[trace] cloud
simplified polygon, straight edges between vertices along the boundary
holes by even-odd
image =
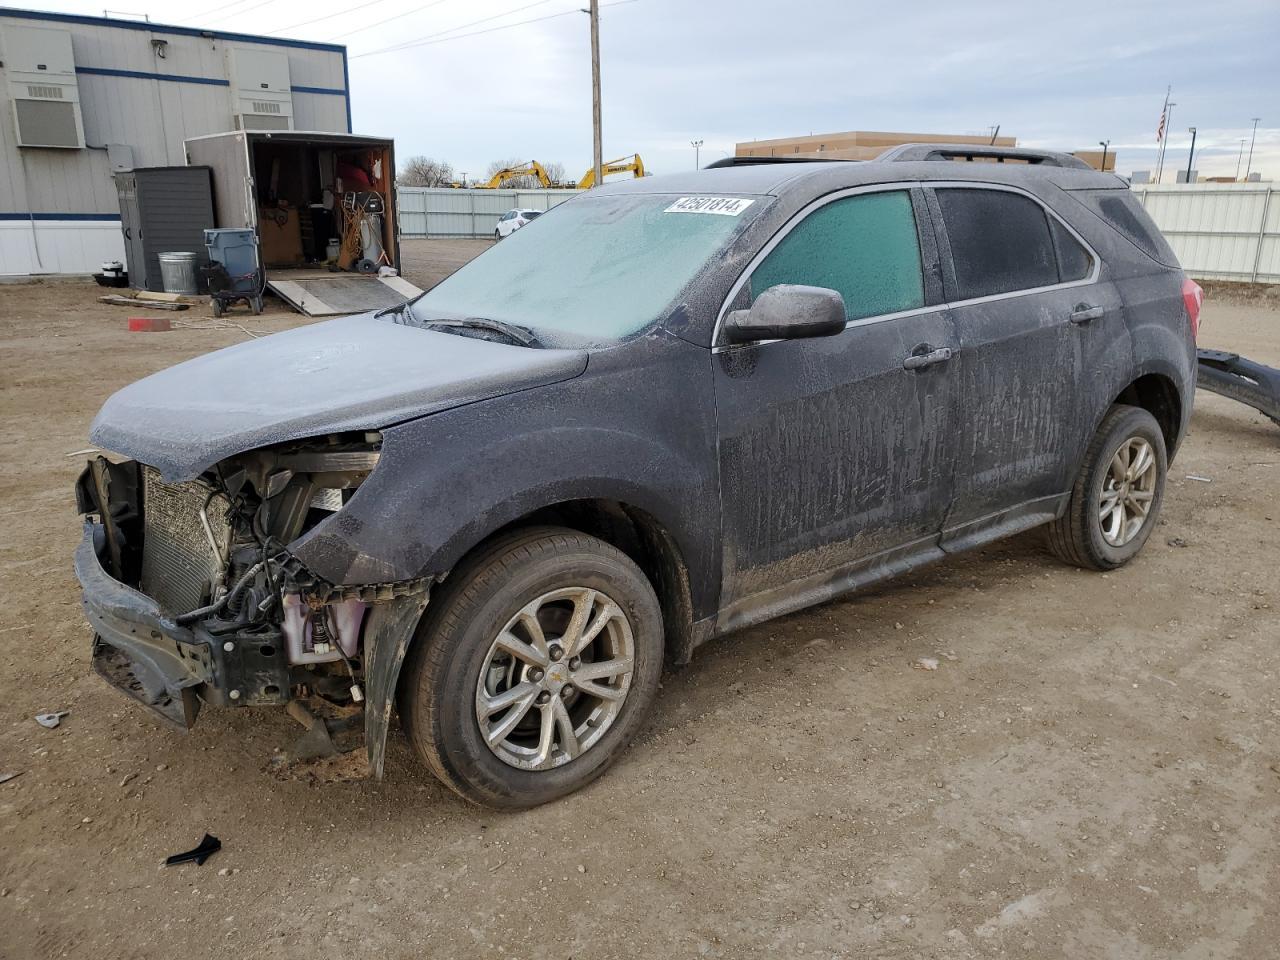
[[[885,4],[859,0],[789,0],[785,3],[732,0],[640,0],[603,8],[601,29],[605,158],[639,151],[655,173],[692,166],[691,139],[704,139],[703,159],[713,159],[743,140],[850,129],[978,133],[994,124],[1026,144],[1090,150],[1108,138],[1119,152],[1121,172],[1154,166],[1156,125],[1167,84],[1176,100],[1166,165],[1185,160],[1189,125],[1198,125],[1197,166],[1203,174],[1233,173],[1241,136],[1249,136],[1249,119],[1275,107],[1280,71],[1274,43],[1280,34],[1280,9],[1273,0],[1236,0],[1230,16],[1209,16],[1200,0],[1078,0],[1070,4],[1000,0]],[[349,35],[355,129],[396,137],[399,155],[432,154],[474,174],[498,156],[562,161],[575,176],[591,163],[589,29],[578,0],[439,0],[384,25]],[[258,33],[340,12],[344,0],[243,0],[188,19],[198,25],[219,17],[216,28]],[[342,40],[347,31],[414,9],[413,0],[379,0],[289,33],[301,39]],[[1279,114],[1260,125],[1254,166],[1280,177]],[[447,31],[456,38],[372,56],[357,55]],[[144,0],[132,4],[164,22],[173,7]],[[90,0],[60,0],[59,9],[98,14]],[[548,15],[553,18],[495,31],[504,25]]]

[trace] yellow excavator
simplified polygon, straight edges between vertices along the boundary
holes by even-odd
[[[499,189],[510,181],[522,177],[534,177],[542,188],[566,187],[573,188],[575,183],[558,183],[552,180],[543,166],[536,159],[522,165],[505,168],[497,172],[486,183],[474,185],[479,189]],[[645,169],[639,153],[602,163],[602,177],[620,173],[630,173],[637,178],[645,177]],[[594,170],[589,168],[575,186],[580,189],[589,189],[595,185]]]
[[[529,176],[535,177],[543,188],[550,188],[555,185],[543,167],[536,159],[520,166],[505,168],[494,174],[485,184],[476,184],[479,189],[500,189],[506,182],[520,177]]]
[[[642,159],[638,153],[629,156],[609,161],[603,164],[601,169],[602,178],[613,174],[631,172],[636,179],[645,176],[645,171]],[[594,167],[588,169],[577,185],[579,189],[589,189],[595,185]]]

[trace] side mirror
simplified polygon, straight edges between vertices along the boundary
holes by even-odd
[[[757,296],[749,309],[734,311],[727,315],[724,328],[727,339],[732,343],[745,343],[763,340],[790,339],[829,336],[843,332],[847,321],[846,308],[841,294],[831,289],[802,285],[780,284],[767,289]]]

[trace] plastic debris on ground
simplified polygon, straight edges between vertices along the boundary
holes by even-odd
[[[166,866],[190,862],[194,862],[198,865],[203,865],[210,857],[221,849],[221,841],[207,832],[198,846],[192,850],[169,856],[165,861]]]

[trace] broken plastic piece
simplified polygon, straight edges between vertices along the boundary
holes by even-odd
[[[169,856],[165,861],[165,866],[194,861],[198,865],[202,865],[208,858],[221,849],[221,844],[218,838],[206,833],[198,846],[192,850]]]
[[[57,728],[60,724],[61,718],[68,715],[70,711],[65,710],[39,714],[35,716],[35,721],[42,726],[50,729]]]

